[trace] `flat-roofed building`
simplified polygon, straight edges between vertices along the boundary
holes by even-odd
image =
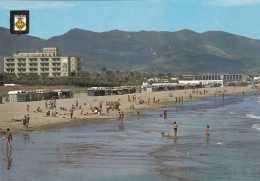
[[[17,53],[13,54],[13,57],[4,57],[4,73],[14,73],[15,75],[22,74],[37,74],[41,76],[70,76],[72,73],[77,75],[78,72],[82,71],[82,58],[78,56],[62,56],[62,55],[58,47],[47,47],[43,48],[43,52],[27,53]]]
[[[4,77],[3,73],[0,73],[0,86],[4,86]]]
[[[224,82],[237,81],[244,81],[245,79],[245,75],[243,74],[223,74],[222,77],[223,75],[223,80]]]
[[[222,77],[224,77],[219,74],[204,74],[200,77],[202,77],[202,80],[222,80]]]

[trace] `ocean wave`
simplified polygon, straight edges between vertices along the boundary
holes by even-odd
[[[219,142],[216,144],[221,145],[225,143],[226,142]]]
[[[257,116],[253,114],[248,114],[245,116],[256,119],[260,119],[260,116]]]
[[[254,129],[260,130],[260,124],[255,124],[251,127]]]

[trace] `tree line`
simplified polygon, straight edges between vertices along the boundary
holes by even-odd
[[[40,76],[37,74],[20,74],[17,76],[14,74],[4,74],[4,83],[11,83],[25,85],[44,85],[48,86],[65,85],[71,86],[88,87],[103,87],[128,86],[136,86],[140,85],[144,82],[151,78],[156,77],[160,79],[170,78],[173,75],[168,73],[169,74],[160,73],[156,74],[133,71],[125,70],[127,71],[110,71],[105,68],[101,68],[99,72],[92,72],[85,71],[78,73],[78,75],[72,73],[70,77],[54,77]]]

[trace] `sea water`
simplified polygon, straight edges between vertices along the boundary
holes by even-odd
[[[0,144],[0,180],[119,180],[203,180],[260,180],[260,96],[252,93],[244,95],[233,95],[225,96],[224,100],[220,97],[209,97],[199,101],[185,102],[179,105],[174,102],[168,104],[168,111],[167,118],[160,117],[164,109],[158,108],[141,111],[141,117],[126,118],[123,131],[116,118],[108,120],[106,124],[95,124],[81,127],[60,129],[56,130],[13,135],[13,152],[7,151],[3,140]],[[173,134],[173,124],[175,120],[179,126],[177,138],[171,137],[161,137],[161,132]],[[205,134],[205,129],[208,124],[210,135],[208,139]]]

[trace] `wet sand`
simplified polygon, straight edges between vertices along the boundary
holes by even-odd
[[[80,98],[62,99],[57,99],[56,104],[58,113],[56,117],[44,117],[49,109],[45,109],[45,101],[23,102],[5,102],[4,104],[0,104],[0,132],[5,132],[7,127],[11,128],[13,133],[50,129],[79,126],[87,124],[100,123],[104,123],[112,119],[117,119],[118,115],[118,111],[114,110],[110,110],[108,115],[105,111],[105,103],[108,101],[116,101],[116,99],[120,99],[120,110],[125,112],[125,117],[136,116],[136,111],[139,110],[154,108],[166,106],[170,102],[175,102],[175,97],[179,97],[183,96],[183,101],[191,101],[190,98],[191,88],[186,90],[165,91],[157,92],[146,92],[130,94],[131,101],[135,94],[138,100],[135,102],[128,102],[128,95],[117,95],[93,97],[88,96],[85,94],[80,94]],[[69,111],[72,105],[76,106],[76,101],[78,101],[82,108],[84,114],[90,112],[89,107],[99,106],[99,102],[103,101],[102,108],[102,113],[99,115],[92,114],[91,116],[81,115],[81,110],[76,108],[72,120],[69,115]],[[222,92],[226,90],[225,94],[242,94],[242,92],[250,92],[255,91],[248,87],[225,87],[221,88],[217,88],[217,96],[222,96]],[[202,92],[202,96],[200,93],[192,93],[192,101],[203,99],[205,97],[215,95],[216,88],[201,88],[194,91]],[[25,129],[23,126],[22,121],[16,121],[22,119],[26,113],[30,113],[30,118],[29,129]],[[35,113],[38,106],[43,110],[43,113]],[[60,111],[59,107],[66,107],[68,111]],[[146,101],[143,105],[138,103],[139,99]],[[161,100],[154,105],[153,100],[154,96],[156,100]],[[26,110],[26,105],[30,105],[30,111]],[[130,105],[134,105],[135,109],[130,109]],[[150,103],[148,107],[147,101],[150,97]],[[172,97],[168,94],[172,91]],[[204,96],[204,89],[207,92]]]

